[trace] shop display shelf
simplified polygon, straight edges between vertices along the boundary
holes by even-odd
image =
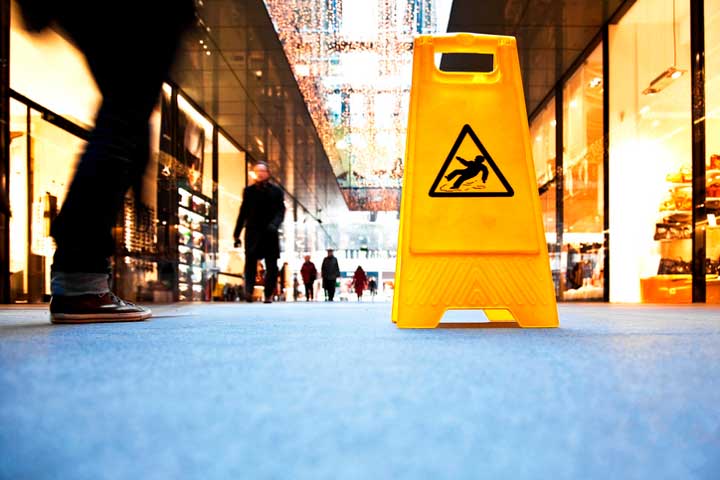
[[[208,217],[196,212],[181,205],[179,205],[179,214],[188,216],[199,223],[205,223]]]
[[[662,210],[658,212],[658,218],[660,219],[673,215],[683,214],[687,214],[691,215],[693,211],[689,210]]]

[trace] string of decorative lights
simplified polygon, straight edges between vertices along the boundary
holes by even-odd
[[[412,62],[412,43],[414,35],[437,32],[437,5],[448,0],[269,0],[265,1],[300,88],[341,187],[356,189],[399,188],[401,184]]]

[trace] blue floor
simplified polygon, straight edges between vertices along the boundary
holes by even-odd
[[[5,479],[418,479],[720,479],[720,307],[642,307],[595,305],[561,305],[561,329],[397,330],[389,320],[390,304],[303,304],[201,305],[157,307],[151,322],[76,326],[51,326],[43,309],[0,309],[0,478]]]

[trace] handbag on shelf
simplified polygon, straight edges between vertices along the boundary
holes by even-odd
[[[661,258],[658,270],[658,275],[677,274],[690,274],[692,270],[691,269],[691,262],[686,262],[681,259],[674,260],[673,259]]]

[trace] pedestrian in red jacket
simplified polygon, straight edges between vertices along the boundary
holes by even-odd
[[[301,268],[301,274],[305,288],[306,294],[306,301],[314,300],[313,287],[314,282],[317,277],[317,270],[309,255],[304,256],[305,261]]]
[[[361,266],[358,266],[354,274],[353,279],[353,285],[358,298],[358,302],[361,301],[362,296],[363,292],[367,285],[367,277],[364,271]]]

